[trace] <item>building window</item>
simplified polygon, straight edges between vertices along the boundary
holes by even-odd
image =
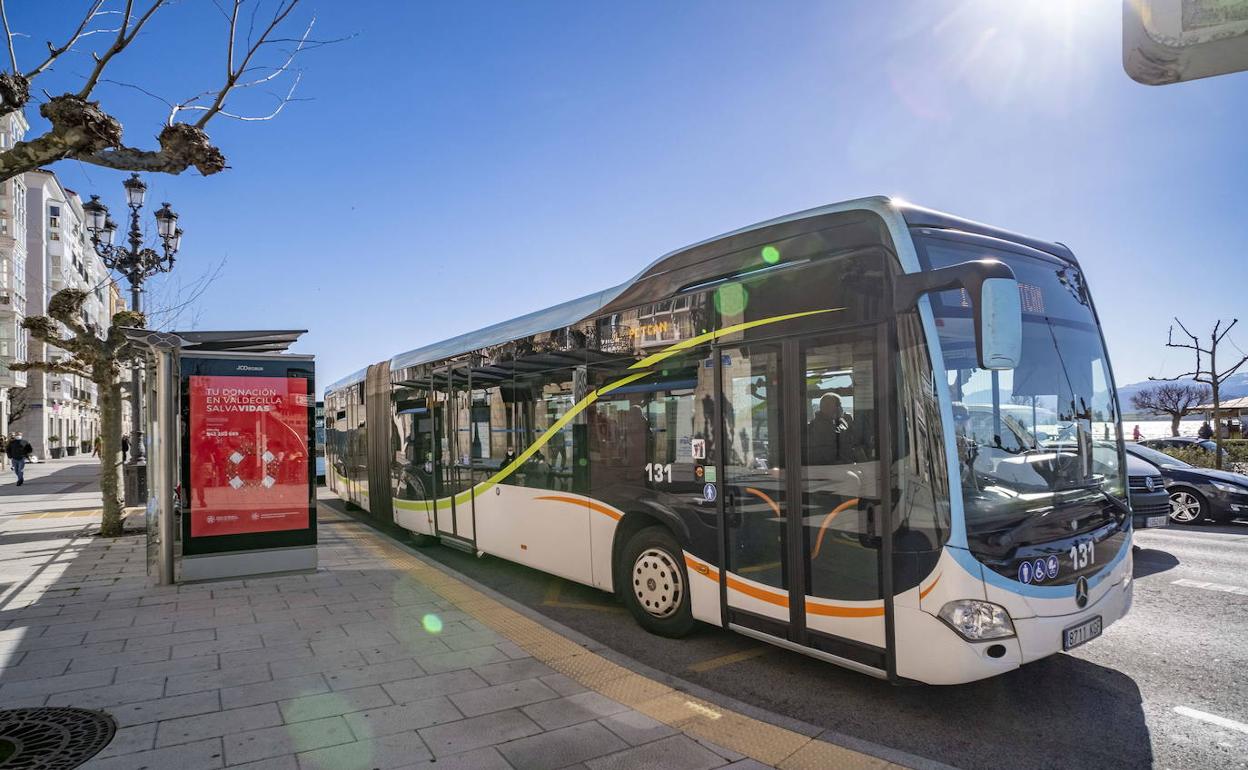
[[[60,239],[59,233],[56,230],[51,231],[49,236],[50,240],[55,241],[59,241]]]

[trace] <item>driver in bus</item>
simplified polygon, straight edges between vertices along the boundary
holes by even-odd
[[[844,412],[839,396],[829,393],[821,397],[818,410],[807,426],[807,440],[808,456],[805,463],[809,465],[838,465],[852,463],[861,459],[862,451],[853,434],[853,418]]]

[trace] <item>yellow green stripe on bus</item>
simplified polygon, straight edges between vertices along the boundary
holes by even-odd
[[[452,497],[439,498],[435,501],[413,501],[398,499],[392,501],[395,507],[404,510],[427,512],[432,509],[449,509],[453,498],[455,506],[467,504],[476,495],[481,495],[516,471],[551,440],[554,435],[601,396],[654,373],[650,367],[682,351],[703,343],[713,341],[720,337],[761,326],[814,315],[843,311],[843,307],[785,314],[732,325],[678,342],[631,365],[629,369],[645,369],[621,378],[589,394],[574,405],[513,460],[488,479]]]

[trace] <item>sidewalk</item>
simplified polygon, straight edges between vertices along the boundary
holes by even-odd
[[[314,574],[168,587],[155,586],[145,575],[143,537],[131,536],[110,541],[94,537],[99,518],[24,517],[4,498],[0,514],[0,696],[2,706],[67,705],[107,710],[118,721],[118,736],[85,767],[102,768],[395,768],[630,768],[887,767],[886,763],[725,709],[650,679],[549,628],[540,617],[509,605],[365,527],[322,506],[320,516],[320,570]],[[56,508],[51,500],[32,500],[42,511]]]

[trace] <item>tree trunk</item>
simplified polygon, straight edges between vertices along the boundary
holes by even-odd
[[[1215,359],[1211,356],[1211,371],[1215,372],[1213,376],[1212,392],[1213,396],[1213,423],[1215,446],[1215,468],[1219,470],[1223,470],[1222,445],[1222,434],[1219,423],[1220,397],[1220,388],[1216,373],[1216,369],[1212,363]]]
[[[122,535],[123,521],[123,508],[121,494],[121,459],[122,405],[120,381],[114,376],[103,382],[97,381],[100,393],[101,439],[101,458],[100,483],[103,500],[103,515],[101,536],[116,537]]]
[[[1171,413],[1171,434],[1173,438],[1179,436],[1181,415],[1178,413]]]

